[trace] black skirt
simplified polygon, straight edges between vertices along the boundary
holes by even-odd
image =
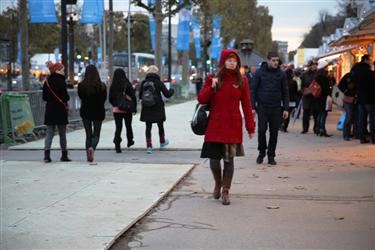
[[[241,143],[237,144],[228,144],[216,142],[204,142],[203,146],[202,147],[201,156],[199,157],[203,158],[218,159],[218,160],[223,159],[225,160],[229,157],[240,156],[244,156],[244,151],[243,146]],[[231,146],[233,150],[230,150]]]

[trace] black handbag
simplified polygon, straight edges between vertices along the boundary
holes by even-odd
[[[197,104],[191,123],[191,127],[194,134],[199,135],[204,135],[205,132],[207,128],[209,119],[208,113],[209,109],[209,104]]]
[[[118,104],[118,108],[123,111],[131,113],[136,111],[136,108],[135,103],[131,97],[128,95],[124,93],[126,92],[121,92],[119,96]]]

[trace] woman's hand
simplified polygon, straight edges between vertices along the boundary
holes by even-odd
[[[254,137],[254,133],[249,133],[248,135],[250,140]]]
[[[212,81],[212,86],[211,84],[212,89],[215,89],[217,85],[218,79],[219,78],[213,78]]]

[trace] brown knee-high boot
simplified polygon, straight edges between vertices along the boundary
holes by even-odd
[[[224,205],[228,205],[230,204],[229,193],[229,189],[230,189],[233,176],[233,171],[223,171],[223,176],[222,187],[223,185],[222,194],[222,204]]]
[[[219,199],[221,195],[222,179],[221,172],[221,168],[219,167],[211,167],[211,170],[213,174],[215,182],[215,188],[214,186],[213,196],[215,199]]]

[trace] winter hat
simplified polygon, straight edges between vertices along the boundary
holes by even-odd
[[[319,61],[317,68],[319,70],[324,68],[328,66],[328,62],[323,60]]]
[[[230,49],[225,49],[227,50],[222,50],[220,57],[220,60],[219,67],[223,67],[225,62],[228,58],[236,58],[237,60],[238,66],[241,67],[240,57],[238,55],[235,51]]]
[[[47,61],[49,62],[46,62],[46,66],[47,66],[51,74],[55,73],[56,71],[60,71],[64,69],[64,65],[58,62],[56,63],[52,63],[51,61]]]

